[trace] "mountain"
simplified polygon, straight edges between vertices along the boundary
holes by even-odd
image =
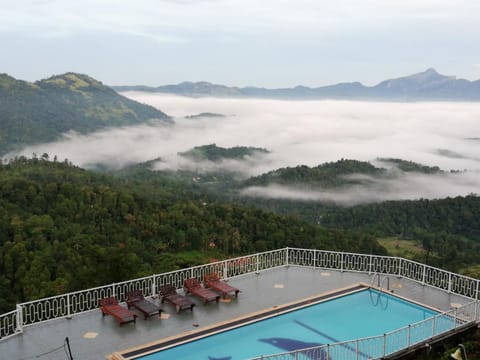
[[[113,89],[86,75],[73,73],[67,73],[31,83],[19,80],[5,74],[0,74],[0,155],[28,144],[58,140],[64,132],[73,131],[81,133],[89,133],[103,128],[139,124],[149,121],[160,121],[164,123],[172,123],[171,119],[164,113],[152,107],[136,102],[116,93]]]
[[[325,163],[315,167],[309,167],[304,165],[293,167],[281,168],[246,180],[244,186],[264,186],[273,184],[288,185],[299,185],[320,186],[328,188],[332,188],[363,183],[368,180],[368,177],[353,178],[348,175],[382,176],[386,174],[386,169],[378,168],[369,163],[355,160],[342,159],[338,161]]]
[[[117,91],[121,92],[128,91],[135,91],[152,92],[169,93],[195,97],[204,97],[213,96],[217,97],[221,96],[226,97],[230,97],[243,96],[241,89],[234,87],[230,87],[222,85],[218,85],[207,82],[183,82],[176,85],[166,85],[155,88],[146,86],[114,86],[113,88]]]
[[[382,82],[370,89],[370,93],[377,97],[387,96],[402,99],[418,99],[461,100],[480,100],[480,80],[472,82],[464,79],[458,79],[453,76],[445,76],[438,73],[434,69],[430,68],[424,72],[405,77],[387,80]]]
[[[454,76],[447,76],[439,74],[435,69],[430,68],[423,72],[403,77],[383,81],[376,85],[371,87],[366,86],[358,82],[345,83],[313,88],[302,86],[291,88],[270,89],[255,87],[230,87],[204,82],[186,82],[176,85],[168,85],[156,87],[138,86],[123,86],[113,87],[118,91],[143,91],[174,94],[178,95],[196,97],[210,96],[215,97],[249,97],[299,99],[344,99],[377,100],[408,101],[422,100],[439,101],[443,100],[458,101],[480,101],[480,80],[474,81],[458,79]]]

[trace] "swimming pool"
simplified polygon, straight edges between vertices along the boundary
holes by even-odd
[[[144,360],[183,359],[188,360],[242,360],[269,354],[279,353],[372,336],[380,335],[435,316],[438,312],[412,303],[391,295],[371,289],[367,289],[308,306],[267,319],[209,336],[148,355],[134,358]],[[443,319],[444,324],[437,323],[438,332],[451,327],[451,319]],[[345,351],[355,352],[346,345]],[[369,354],[361,354],[361,358],[368,358]]]

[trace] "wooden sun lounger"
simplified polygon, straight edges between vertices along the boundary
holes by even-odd
[[[149,317],[153,315],[158,315],[160,317],[162,310],[159,306],[145,299],[141,291],[136,289],[135,291],[127,292],[127,305],[129,308],[132,306],[138,310],[143,313],[145,320]]]
[[[131,322],[136,322],[136,314],[121,306],[119,304],[114,296],[106,298],[100,299],[100,307],[103,316],[108,315],[106,314],[113,316],[120,325]]]
[[[218,304],[220,296],[216,293],[210,290],[205,288],[200,284],[199,280],[195,278],[191,278],[184,281],[184,289],[186,294],[190,293],[193,295],[198,297],[204,301],[204,304],[207,304],[209,302],[216,301]]]
[[[232,286],[221,280],[218,274],[214,273],[210,274],[205,275],[205,281],[204,283],[207,288],[211,288],[216,291],[220,293],[221,293],[222,297],[226,298],[230,292],[236,296],[234,297],[238,297],[239,289]]]
[[[160,288],[159,295],[161,298],[161,302],[163,303],[166,301],[175,306],[176,308],[176,312],[178,313],[183,310],[190,309],[192,312],[195,305],[195,303],[185,296],[178,294],[176,289],[172,284],[167,284]]]

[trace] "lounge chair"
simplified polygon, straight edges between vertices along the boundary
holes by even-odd
[[[120,325],[131,322],[136,322],[136,314],[121,306],[119,304],[114,296],[100,299],[100,307],[103,316],[108,315],[106,314],[113,316]]]
[[[208,304],[207,303],[215,300],[218,304],[220,296],[216,293],[210,290],[205,288],[200,284],[199,279],[194,278],[184,280],[184,289],[186,294],[190,293],[193,295],[198,297],[204,301],[204,304]]]
[[[167,284],[160,288],[159,295],[161,298],[161,302],[163,303],[166,301],[175,306],[176,308],[176,312],[178,313],[183,310],[190,309],[192,312],[195,305],[195,303],[185,296],[178,294],[176,289],[172,284]]]
[[[228,284],[224,281],[222,281],[217,273],[211,273],[213,274],[209,274],[205,275],[205,279],[204,283],[207,288],[211,288],[216,291],[220,293],[221,293],[222,297],[226,298],[230,292],[236,296],[234,297],[238,297],[239,289],[232,286]]]
[[[145,299],[141,291],[139,290],[135,290],[127,293],[127,305],[129,309],[132,306],[138,310],[143,313],[145,320],[149,317],[156,314],[160,317],[162,310],[159,306]]]

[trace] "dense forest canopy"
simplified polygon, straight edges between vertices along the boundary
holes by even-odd
[[[427,166],[410,161],[399,159],[377,159],[386,168],[379,168],[368,162],[344,159],[338,161],[326,163],[315,167],[301,166],[280,169],[255,177],[244,180],[236,180],[228,174],[217,171],[208,175],[182,171],[152,171],[152,163],[138,164],[114,173],[119,177],[129,181],[135,181],[151,194],[155,194],[160,184],[181,185],[182,190],[188,189],[190,196],[213,201],[238,204],[284,215],[293,216],[309,223],[331,229],[354,231],[363,234],[368,234],[378,239],[389,239],[389,243],[395,244],[395,254],[399,245],[405,240],[422,250],[410,255],[412,259],[455,271],[460,271],[477,277],[479,273],[477,265],[480,261],[480,227],[476,214],[480,214],[480,198],[473,193],[469,196],[432,200],[423,199],[413,200],[391,201],[353,206],[337,206],[329,202],[261,198],[257,197],[251,198],[242,196],[241,190],[251,185],[264,186],[277,183],[288,185],[296,185],[300,184],[335,189],[346,189],[350,186],[367,182],[374,178],[383,178],[394,179],[404,173],[414,173],[429,177],[441,176],[445,172],[435,166]],[[360,174],[368,177],[351,176]]]
[[[14,303],[141,276],[196,264],[207,260],[209,256],[218,258],[290,246],[386,254],[384,250],[372,236],[340,230],[330,230],[309,224],[292,217],[277,215],[250,207],[243,207],[222,203],[200,201],[179,192],[180,196],[164,196],[158,191],[153,199],[133,182],[128,182],[75,167],[67,162],[51,162],[46,154],[40,158],[18,158],[0,166],[0,288],[2,294],[0,312],[12,310]],[[199,251],[204,254],[195,260],[181,255]],[[169,184],[171,190],[177,185]]]
[[[473,195],[467,196],[434,200],[422,199],[414,201],[390,201],[382,203],[365,205],[348,208],[331,208],[322,218],[321,225],[331,228],[341,228],[374,234],[378,237],[385,236],[393,236],[403,239],[416,240],[427,252],[426,258],[422,257],[417,260],[437,266],[454,270],[460,269],[480,263],[480,207],[480,197]],[[477,271],[470,275],[478,276]]]

